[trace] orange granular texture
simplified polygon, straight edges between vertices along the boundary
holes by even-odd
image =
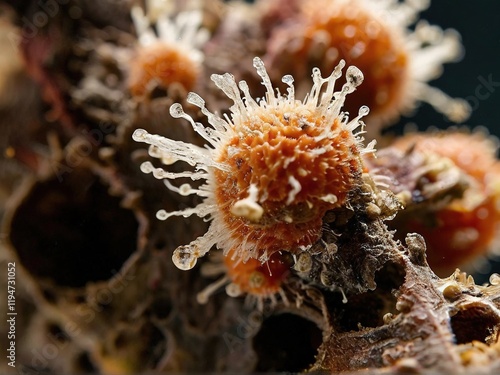
[[[356,113],[363,104],[371,108],[368,117],[390,117],[399,111],[405,98],[406,86],[408,82],[409,58],[403,40],[403,33],[388,27],[380,21],[369,9],[365,9],[359,6],[362,2],[353,1],[348,3],[331,0],[326,1],[316,0],[304,1],[303,12],[307,19],[306,24],[301,32],[303,39],[302,47],[296,49],[297,62],[304,61],[310,61],[314,66],[318,66],[323,74],[329,74],[342,58],[346,61],[347,66],[353,65],[359,68],[364,74],[363,84],[353,93],[349,97],[344,108],[351,114]],[[316,56],[317,47],[315,41],[319,38],[327,41],[326,52],[320,56]],[[337,51],[337,56],[333,58],[328,58],[328,49]],[[345,84],[345,78],[341,77],[339,84]]]
[[[266,262],[262,263],[259,260],[251,258],[247,262],[243,262],[238,258],[232,259],[233,251],[230,251],[224,260],[227,267],[227,271],[233,283],[239,286],[242,292],[260,296],[270,295],[276,293],[280,290],[283,281],[289,273],[291,264],[290,257],[285,254],[275,253]]]
[[[433,134],[409,134],[396,141],[393,146],[405,151],[411,147],[415,147],[415,151],[433,153],[450,159],[460,168],[469,175],[480,181],[485,185],[487,181],[485,180],[489,173],[494,173],[499,164],[495,156],[495,147],[490,140],[482,134],[472,134],[457,132],[445,132]]]
[[[439,133],[435,135],[408,135],[396,142],[395,146],[403,150],[414,146],[416,152],[433,153],[450,159],[466,174],[470,176],[476,183],[469,189],[474,189],[473,194],[465,194],[463,198],[455,200],[448,205],[433,213],[433,217],[414,218],[409,220],[404,225],[405,230],[417,232],[424,236],[428,249],[428,261],[432,268],[444,274],[451,272],[458,266],[486,252],[495,238],[497,226],[500,221],[500,165],[495,156],[495,147],[485,136],[478,134],[454,133]],[[470,197],[478,200],[478,204],[469,204]]]
[[[311,25],[306,32],[306,38],[310,38],[319,30],[326,30],[331,38],[331,46],[335,46],[339,52],[339,56],[329,67],[325,67],[327,71],[331,71],[338,63],[340,59],[346,60],[347,65],[357,66],[364,74],[365,78],[363,84],[350,96],[345,109],[353,114],[361,105],[366,105],[370,108],[372,116],[378,116],[382,113],[390,111],[394,107],[399,107],[407,74],[408,58],[406,51],[398,44],[394,42],[394,38],[390,35],[390,31],[381,27],[376,38],[369,37],[365,30],[368,22],[374,22],[369,15],[361,13],[354,19],[345,19],[341,17],[330,18],[327,23],[319,23]],[[357,43],[363,43],[365,47],[363,52],[357,56],[353,53]],[[346,36],[346,29],[354,31],[354,36],[350,37]],[[385,100],[377,99],[384,95]]]
[[[313,244],[320,236],[323,214],[328,210],[341,205],[345,202],[348,192],[354,188],[359,180],[363,168],[352,132],[340,128],[340,120],[336,119],[332,127],[336,135],[333,139],[329,137],[319,137],[325,128],[321,118],[317,118],[308,112],[291,112],[284,114],[277,111],[264,113],[257,119],[247,124],[246,130],[229,141],[225,147],[218,161],[230,167],[230,171],[216,171],[216,198],[232,237],[242,241],[257,243],[260,254],[270,254],[280,250],[295,251],[298,247]],[[249,223],[246,219],[233,216],[230,211],[235,202],[248,197],[249,187],[253,183],[259,190],[259,204],[264,208],[264,215],[258,223]],[[293,188],[290,182],[291,177],[299,183],[301,188],[289,203],[289,194]],[[325,201],[324,196],[335,195],[336,201]]]
[[[145,94],[148,88],[154,81],[164,88],[175,82],[182,84],[186,90],[191,90],[194,86],[199,73],[199,69],[195,62],[182,51],[177,48],[161,43],[157,43],[147,47],[142,47],[138,50],[137,55],[132,62],[130,66],[129,87],[131,94],[135,96],[141,96]]]
[[[497,208],[497,199],[490,197],[484,203],[469,211],[461,211],[445,208],[435,213],[435,225],[429,225],[420,220],[410,220],[406,226],[407,230],[421,234],[425,239],[427,246],[427,260],[432,269],[444,276],[447,275],[460,265],[465,263],[479,255],[484,254],[495,237],[497,224],[500,218]]]

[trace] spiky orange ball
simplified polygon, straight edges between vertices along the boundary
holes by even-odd
[[[132,95],[137,96],[143,96],[156,85],[164,89],[168,88],[173,83],[179,83],[188,91],[193,89],[200,71],[199,64],[195,61],[183,51],[167,44],[159,42],[149,46],[139,47],[136,55],[130,66],[129,77],[129,89]]]
[[[136,4],[131,8],[131,15],[138,38],[138,44],[135,56],[130,60],[129,79],[128,83],[131,94],[135,96],[143,96],[157,86],[166,90],[172,83],[179,83],[188,91],[193,89],[199,75],[203,58],[201,48],[208,39],[209,33],[202,25],[203,14],[199,9],[178,12],[174,15],[174,6],[168,2],[147,2],[147,10]]]
[[[362,167],[358,148],[350,131],[342,128],[340,120],[336,117],[333,124],[328,124],[335,137],[322,137],[325,127],[322,119],[307,109],[297,106],[293,112],[285,112],[281,110],[263,111],[242,126],[244,130],[229,141],[218,160],[228,166],[229,170],[215,170],[216,198],[219,205],[223,207],[222,214],[226,225],[235,236],[259,243],[259,256],[265,253],[270,254],[283,249],[292,250],[312,244],[320,237],[322,218],[327,210],[343,205],[348,192],[352,190],[361,177]],[[248,191],[252,185],[258,189],[259,203],[264,213],[258,219],[236,216],[233,207],[248,196]]]
[[[356,129],[364,125],[359,119],[368,114],[368,107],[360,107],[357,116],[351,119],[342,109],[346,96],[354,91],[363,82],[363,75],[358,68],[351,66],[346,71],[346,83],[336,92],[335,82],[341,75],[345,62],[341,62],[328,77],[323,78],[318,69],[313,69],[313,85],[303,102],[296,99],[292,76],[284,76],[282,81],[288,85],[287,96],[275,90],[261,59],[256,57],[253,63],[266,89],[266,97],[256,101],[250,94],[248,84],[244,81],[236,83],[232,74],[212,75],[212,80],[235,103],[230,109],[232,115],[221,118],[208,111],[202,98],[194,93],[188,94],[187,101],[197,106],[208,118],[211,128],[195,122],[177,103],[171,106],[171,116],[188,120],[196,132],[207,141],[207,148],[150,134],[139,128],[133,134],[134,140],[151,144],[150,155],[164,160],[183,161],[195,167],[195,172],[170,173],[147,162],[140,167],[143,171],[165,181],[168,188],[182,195],[195,194],[206,199],[195,207],[173,212],[158,210],[157,217],[163,221],[172,216],[187,216],[195,214],[201,217],[209,217],[211,224],[207,232],[187,245],[180,246],[174,251],[173,261],[181,269],[189,269],[216,244],[226,256],[232,250],[235,257],[245,262],[253,258],[265,263],[275,252],[286,251],[293,254],[309,249],[321,237],[323,216],[326,211],[346,204],[346,197],[362,183],[363,163],[360,155],[373,152],[374,141],[365,146]],[[186,183],[178,187],[167,181],[189,176],[193,180],[204,179],[208,182],[195,189]]]
[[[370,107],[370,115],[366,118],[368,134],[375,136],[380,129],[396,121],[401,114],[410,114],[418,102],[427,102],[454,122],[464,121],[470,113],[470,108],[464,100],[451,98],[441,91],[428,85],[428,81],[441,75],[443,63],[457,60],[463,54],[459,35],[453,30],[442,30],[423,21],[418,22],[413,26],[419,14],[429,3],[424,0],[381,1],[367,0],[293,0],[295,14],[286,19],[274,15],[273,9],[282,6],[283,0],[265,0],[276,6],[261,6],[264,20],[273,16],[278,19],[268,21],[274,27],[269,30],[270,35],[264,59],[274,74],[290,73],[299,81],[307,80],[308,71],[315,66],[325,73],[330,71],[341,59],[360,68],[365,77],[364,85],[358,89],[346,105],[346,111],[353,112],[362,105]]]
[[[356,1],[348,2],[342,0],[320,1],[302,1],[302,12],[307,21],[302,25],[288,26],[276,32],[271,40],[268,55],[274,66],[287,65],[279,69],[292,72],[297,78],[300,71],[305,72],[310,71],[310,65],[319,67],[322,72],[330,72],[342,58],[350,65],[355,65],[363,72],[365,79],[363,84],[346,104],[346,111],[355,112],[361,105],[366,105],[371,109],[369,118],[394,117],[396,108],[401,108],[408,80],[409,57],[404,42],[402,30],[392,28],[381,20],[371,8],[363,6],[365,2]],[[283,59],[283,51],[285,40],[289,40],[296,33],[292,58]]]
[[[322,69],[326,71],[330,70],[337,64],[340,59],[345,59],[347,64],[357,66],[365,75],[364,83],[346,105],[346,110],[351,112],[363,105],[367,105],[371,109],[370,117],[377,117],[384,116],[401,106],[408,78],[408,53],[399,30],[391,29],[366,8],[355,9],[355,3],[351,2],[350,6],[340,2],[338,11],[334,11],[335,1],[329,1],[327,6],[324,1],[310,1],[305,5],[312,8],[307,12],[311,21],[304,33],[304,53],[311,53],[312,41],[321,35],[328,39],[329,48],[326,52]],[[319,9],[328,9],[331,17],[324,17]]]

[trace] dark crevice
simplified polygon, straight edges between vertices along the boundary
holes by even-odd
[[[172,302],[168,296],[164,296],[160,297],[157,297],[153,302],[151,306],[151,312],[156,318],[161,319],[166,319],[171,315],[173,308]]]
[[[49,279],[59,286],[82,287],[88,282],[106,280],[113,276],[136,249],[138,224],[132,212],[120,207],[120,199],[109,195],[107,189],[92,172],[86,169],[78,168],[64,174],[64,178],[38,182],[17,209],[12,219],[10,239],[15,248],[24,267],[35,277]]]
[[[54,323],[49,323],[47,327],[48,333],[52,336],[52,340],[53,339],[61,343],[62,343],[66,342],[70,340],[69,336],[56,324]]]
[[[139,337],[145,340],[145,345],[142,354],[142,358],[144,358],[144,363],[148,364],[144,368],[150,369],[154,369],[158,364],[167,350],[169,344],[172,344],[167,342],[167,338],[157,327],[152,324],[147,324],[142,327]]]
[[[88,374],[92,374],[97,372],[96,368],[93,364],[87,352],[83,352],[77,357],[76,364],[77,369],[84,373]]]
[[[470,305],[464,306],[456,314],[451,317],[451,325],[457,344],[465,344],[474,341],[479,341],[488,344],[492,341],[496,343],[496,338],[495,336],[499,328],[500,320],[496,314],[489,306],[476,303]]]
[[[259,331],[253,340],[253,346],[258,358],[258,362],[254,371],[258,372],[271,371],[284,371],[297,372],[305,370],[311,366],[314,362],[317,351],[322,341],[322,332],[315,323],[299,316],[287,313],[267,317]]]
[[[370,291],[358,294],[351,294],[347,296],[347,303],[342,302],[342,294],[339,292],[324,292],[325,300],[330,311],[332,311],[332,324],[337,332],[343,332],[358,331],[364,328],[373,328],[382,326],[384,323],[383,318],[386,313],[397,313],[395,307],[397,299],[393,293],[403,285],[405,274],[403,268],[397,264],[392,262],[387,262],[375,275],[375,280],[377,287],[375,291]]]

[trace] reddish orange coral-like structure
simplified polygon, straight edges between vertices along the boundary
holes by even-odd
[[[247,293],[257,297],[269,297],[280,292],[283,281],[289,273],[291,265],[290,257],[282,254],[278,252],[271,255],[268,261],[263,263],[255,259],[250,259],[246,262],[243,262],[239,259],[234,259],[231,252],[223,259],[227,268],[227,272],[231,280],[230,288],[225,288],[233,295],[239,295],[243,293]]]
[[[434,206],[427,207],[422,214],[403,215],[396,222],[401,230],[416,232],[424,236],[428,247],[427,254],[430,266],[438,272],[448,273],[458,266],[488,251],[496,237],[496,232],[500,219],[500,164],[495,156],[497,146],[495,142],[480,133],[472,134],[456,132],[443,132],[432,134],[410,134],[396,141],[392,146],[402,150],[411,149],[436,162],[451,162],[463,175],[468,186],[462,197]]]
[[[202,15],[199,11],[187,11],[179,13],[175,18],[171,19],[169,12],[165,9],[158,17],[156,24],[158,32],[158,37],[150,26],[150,20],[140,7],[133,7],[132,16],[139,38],[139,45],[136,49],[135,55],[130,63],[128,84],[131,94],[135,96],[143,96],[156,85],[164,89],[168,88],[173,83],[179,83],[188,91],[193,89],[200,73],[203,55],[198,48],[208,39],[207,31],[200,27]]]
[[[180,83],[187,91],[193,89],[201,69],[195,61],[177,48],[173,48],[162,43],[157,43],[147,47],[140,47],[130,68],[129,77],[129,89],[132,95],[137,96],[141,96],[147,93],[148,88],[152,87],[155,83],[162,88],[167,88],[174,82]]]
[[[353,140],[351,129],[343,128],[341,118],[335,118],[328,126],[334,137],[325,136],[325,125],[322,118],[308,109],[298,107],[286,112],[281,108],[262,112],[242,125],[246,133],[238,134],[229,141],[218,161],[228,166],[230,171],[216,170],[216,199],[227,227],[233,232],[237,232],[249,241],[256,243],[269,254],[284,249],[295,249],[301,246],[308,246],[318,239],[324,213],[329,209],[343,205],[347,194],[355,185],[360,176],[362,169],[358,146]],[[241,211],[239,207],[245,207],[249,191],[254,187],[259,192],[258,203],[262,212],[255,216]]]
[[[216,281],[208,285],[207,287],[197,294],[197,301],[203,304],[208,302],[210,296],[224,286],[227,294],[232,297],[246,296],[247,299],[251,304],[256,303],[259,309],[262,310],[264,303],[269,301],[273,304],[277,303],[279,297],[285,303],[289,302],[283,287],[285,281],[290,274],[290,270],[293,263],[292,256],[286,252],[277,252],[272,254],[267,261],[263,262],[259,260],[251,258],[244,262],[237,255],[232,249],[224,256],[216,256],[209,262],[204,264],[201,269],[201,273],[205,276],[210,277],[224,275]]]
[[[212,80],[235,104],[231,107],[232,117],[223,119],[208,111],[202,98],[192,93],[188,95],[188,102],[197,105],[206,116],[213,128],[206,128],[184,113],[180,105],[171,106],[172,116],[186,118],[210,146],[203,148],[151,134],[142,129],[135,130],[134,140],[151,144],[150,154],[165,161],[184,161],[195,167],[196,171],[172,174],[147,162],[142,165],[143,172],[153,172],[156,178],[164,179],[170,189],[184,195],[196,194],[206,199],[193,209],[171,212],[160,211],[157,216],[162,220],[174,215],[185,216],[196,214],[202,217],[209,216],[212,221],[208,232],[191,243],[175,250],[173,260],[180,269],[189,269],[215,244],[226,254],[231,250],[234,258],[245,262],[252,258],[266,263],[274,253],[284,250],[295,253],[308,249],[320,238],[322,227],[322,218],[326,211],[344,205],[347,194],[361,184],[361,176],[363,171],[362,154],[373,151],[373,142],[365,147],[360,136],[353,133],[361,124],[360,118],[368,113],[368,108],[362,106],[358,116],[349,121],[347,114],[341,111],[346,95],[354,91],[363,81],[363,74],[355,67],[348,67],[346,75],[346,82],[340,91],[334,91],[335,82],[342,74],[343,60],[328,78],[323,78],[318,69],[313,70],[313,87],[303,102],[296,100],[292,76],[283,76],[283,81],[289,86],[287,95],[276,94],[262,61],[255,57],[254,65],[266,89],[266,97],[258,102],[251,97],[246,82],[242,81],[238,86],[231,75],[213,75]],[[188,184],[175,187],[167,180],[182,177],[208,180],[206,184],[195,190]]]
[[[298,79],[305,77],[311,66],[318,66],[322,72],[328,72],[342,59],[360,69],[365,76],[365,84],[352,96],[345,110],[353,112],[363,105],[367,105],[371,111],[367,119],[369,132],[398,119],[400,114],[411,110],[418,101],[426,101],[455,121],[463,121],[468,115],[468,106],[464,100],[453,100],[440,91],[427,85],[428,81],[440,74],[442,63],[454,60],[460,56],[461,48],[458,34],[452,31],[444,31],[421,21],[413,32],[409,28],[419,12],[428,5],[426,1],[411,1],[395,2],[364,0],[298,0],[296,22],[284,22],[272,32],[266,57],[272,70],[291,73]]]

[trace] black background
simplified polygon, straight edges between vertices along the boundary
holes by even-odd
[[[428,10],[422,13],[421,18],[444,28],[455,28],[461,35],[466,52],[462,61],[445,65],[444,73],[439,79],[432,81],[432,85],[440,88],[451,96],[466,98],[470,96],[475,96],[476,89],[481,83],[479,76],[487,79],[490,74],[493,81],[500,83],[500,0],[434,0]],[[493,135],[500,137],[500,86],[487,99],[481,100],[469,119],[465,124],[472,128],[479,126],[487,127]],[[400,134],[405,123],[415,122],[421,131],[431,126],[445,128],[453,125],[440,114],[435,112],[429,105],[422,104],[414,117],[404,118],[392,129]]]

